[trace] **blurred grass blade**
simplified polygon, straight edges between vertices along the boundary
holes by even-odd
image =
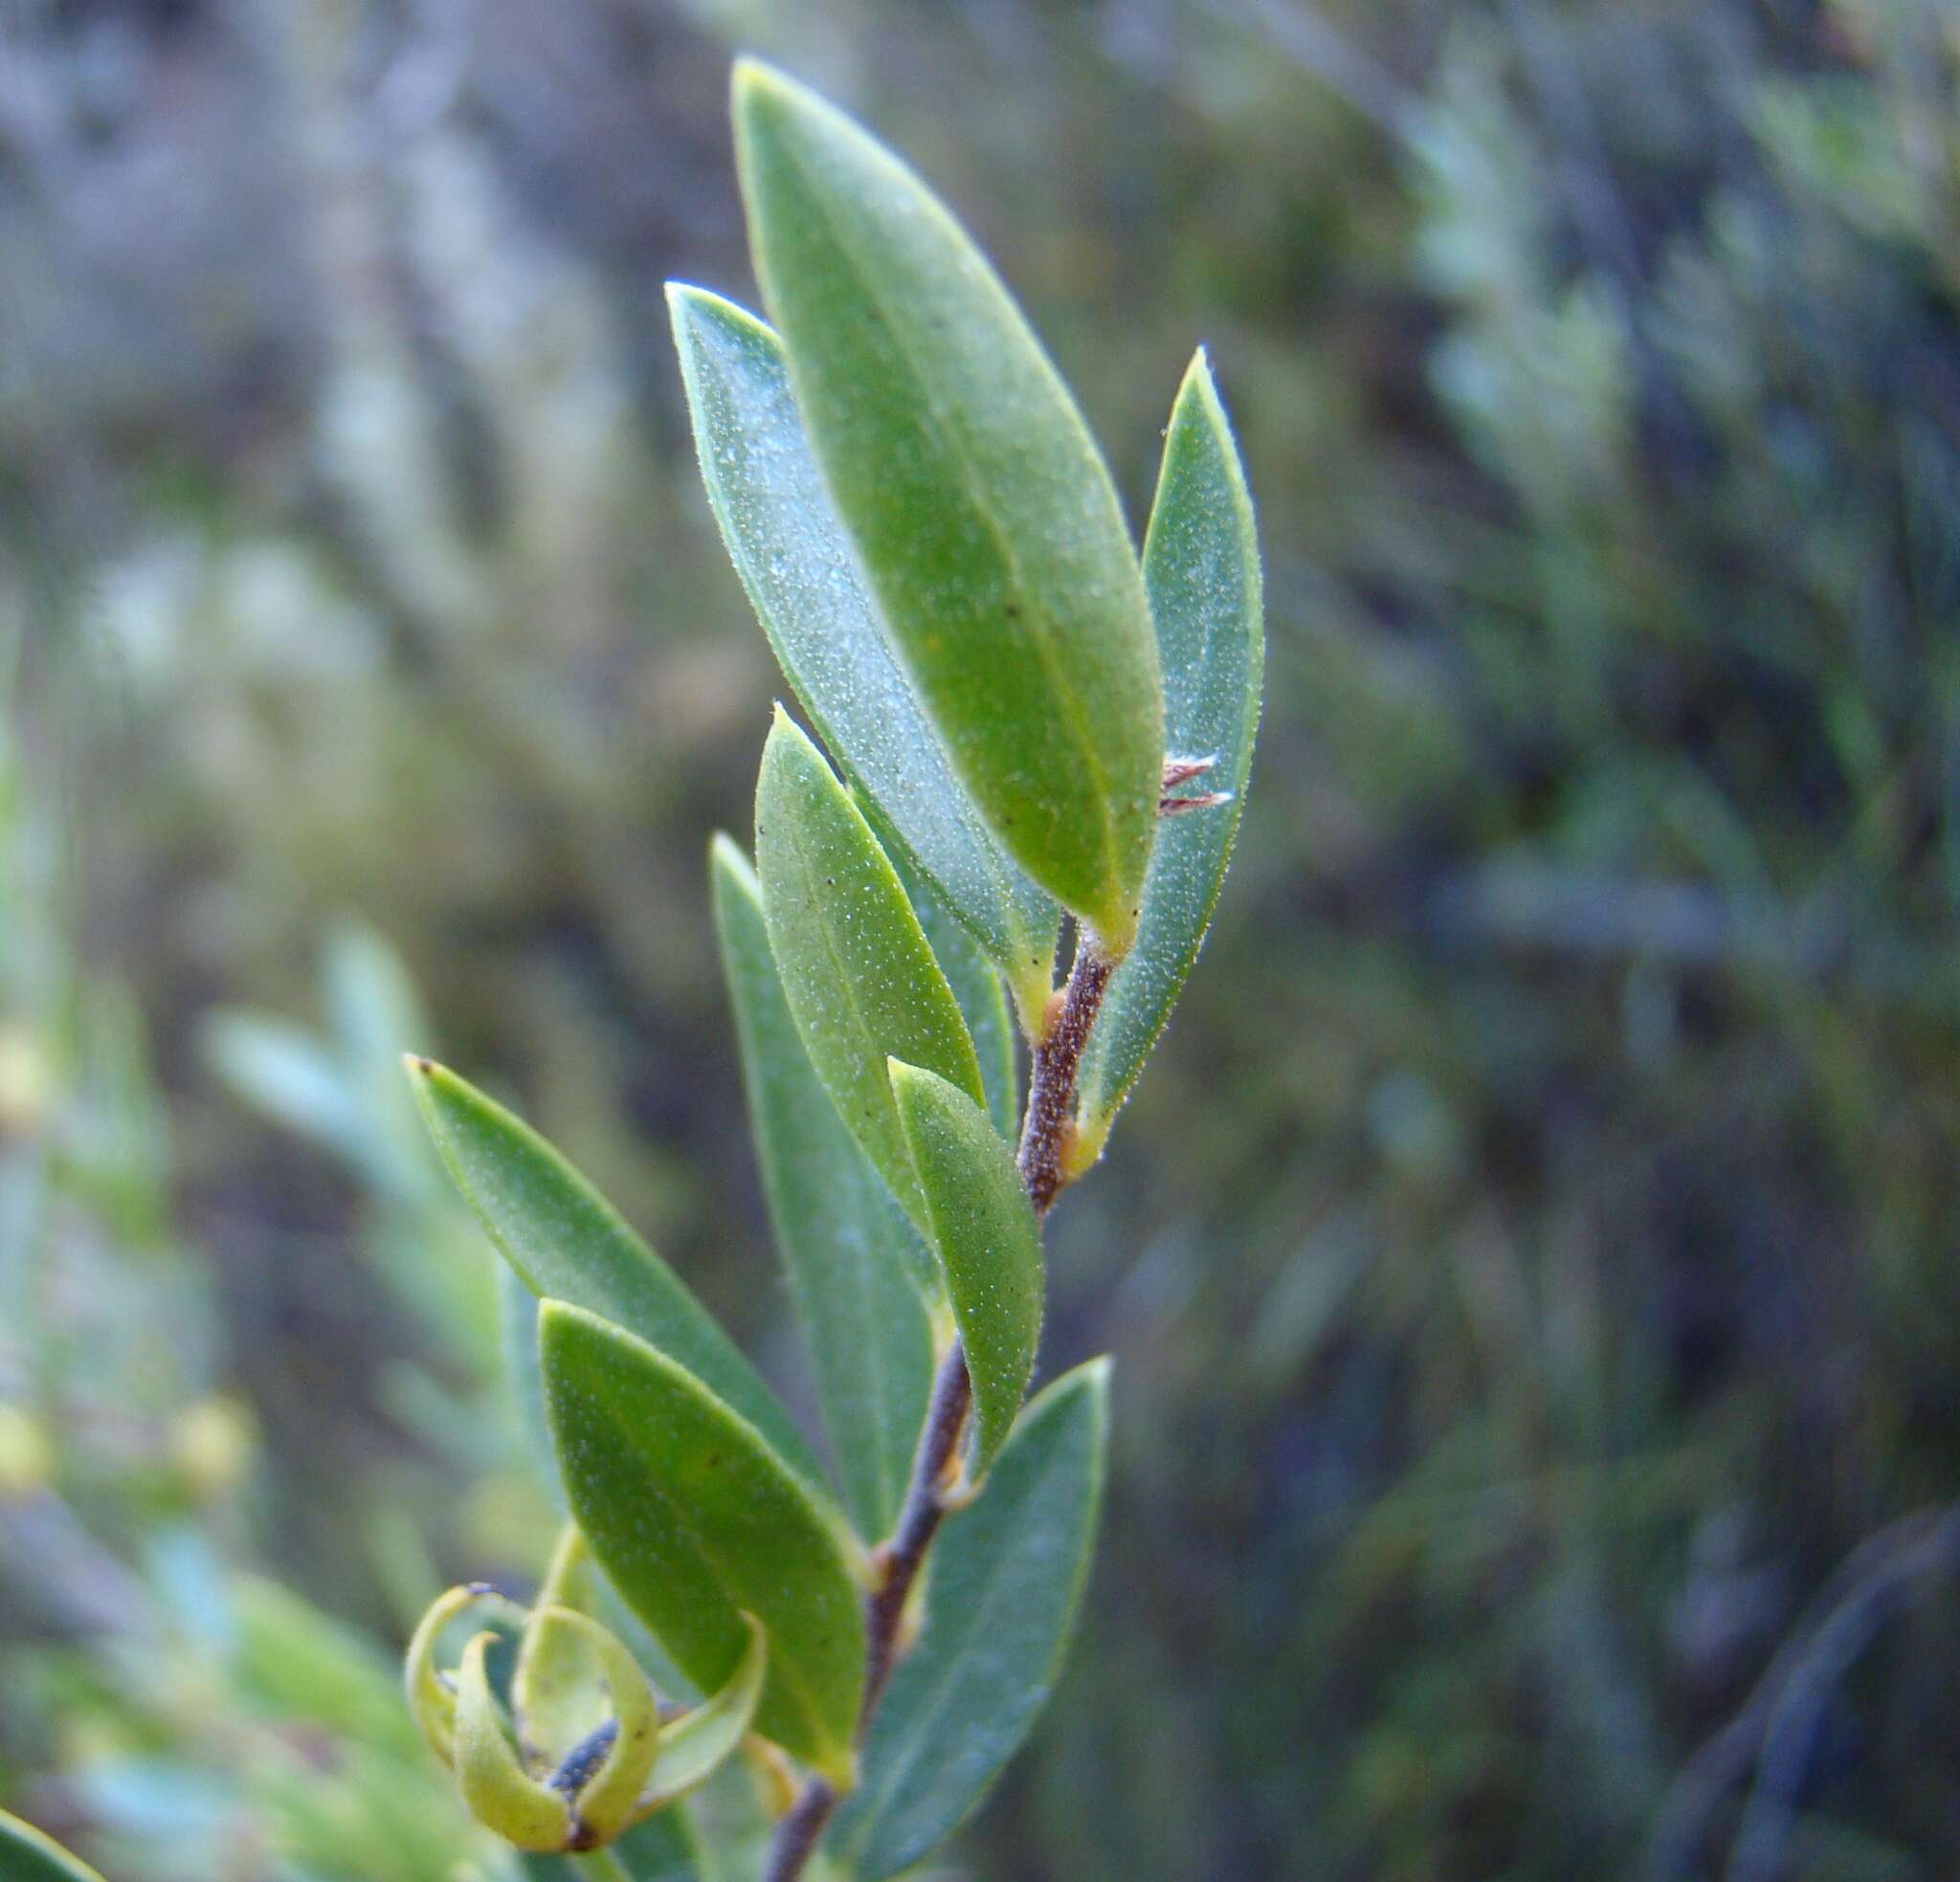
[[[408,1067],[430,1130],[457,1184],[498,1249],[534,1295],[570,1301],[626,1329],[676,1359],[762,1431],[771,1445],[814,1485],[824,1481],[820,1464],[765,1383],[691,1292],[571,1164],[527,1125],[447,1069],[423,1059],[411,1059]]]
[[[1062,383],[986,260],[921,181],[854,122],[779,73],[744,61],[733,86],[738,160],[758,276],[788,351],[798,408],[864,573],[964,781],[1006,847],[1034,880],[1099,929],[1114,953],[1127,945],[1154,830],[1164,743],[1155,647],[1138,565],[1108,473]]]
[[[958,1006],[897,876],[863,817],[807,736],[779,711],[764,751],[756,802],[756,863],[770,946],[789,1006],[810,1059],[843,1120],[921,1231],[925,1229],[924,1204],[893,1101],[884,1061],[892,1055],[935,1071],[984,1103],[984,1087],[975,1052]]]
[[[863,1677],[865,1646],[858,1583],[841,1517],[791,1471],[756,1429],[677,1362],[581,1308],[550,1299],[541,1309],[541,1358],[557,1456],[574,1515],[608,1577],[702,1693],[715,1693],[733,1676],[751,1642],[745,1610],[766,1628],[769,1664],[754,1727],[836,1782],[849,1783],[854,1764],[852,1742]]]
[[[38,1829],[0,1809],[0,1882],[102,1882],[102,1877]]]
[[[820,1406],[851,1513],[862,1536],[880,1539],[890,1531],[902,1498],[932,1378],[931,1340],[921,1290],[944,1300],[944,1289],[934,1260],[835,1112],[797,1033],[769,948],[760,892],[753,872],[733,842],[721,835],[710,852],[714,909],[724,966],[735,1013],[752,1129],[776,1240],[813,1364]]]
[[[933,1073],[894,1060],[889,1074],[899,1114],[925,1196],[931,1237],[945,1273],[972,1383],[974,1431],[969,1469],[975,1478],[984,1476],[1013,1423],[1035,1364],[1042,1316],[1043,1270],[1038,1228],[1012,1151],[976,1102]]]
[[[844,1805],[830,1840],[831,1849],[854,1876],[872,1882],[906,1869],[937,1847],[968,1816],[1030,1730],[1059,1669],[1084,1583],[1098,1528],[1106,1443],[1108,1362],[1098,1359],[1061,1377],[1034,1399],[994,1467],[985,1495],[949,1520],[935,1550],[925,1627],[918,1646],[899,1666],[867,1738],[860,1788]]]
[[[1145,572],[1159,641],[1169,752],[1214,762],[1189,786],[1192,793],[1229,792],[1228,802],[1163,819],[1148,867],[1136,942],[1111,979],[1083,1065],[1080,1117],[1085,1145],[1099,1146],[1161,1031],[1194,961],[1218,897],[1241,812],[1259,712],[1264,655],[1260,571],[1251,501],[1230,429],[1202,351],[1190,365],[1174,407],[1145,551]]]
[[[212,1069],[242,1100],[303,1136],[326,1145],[361,1170],[371,1168],[374,1129],[345,1067],[316,1035],[283,1019],[240,1008],[222,1008],[208,1016],[202,1039]]]
[[[1047,975],[1054,956],[1058,911],[1013,862],[954,774],[946,745],[884,630],[797,412],[781,341],[763,321],[716,295],[674,283],[668,299],[703,480],[725,544],[788,681],[842,773],[867,799],[867,815],[940,894],[1004,972],[1031,981]]]

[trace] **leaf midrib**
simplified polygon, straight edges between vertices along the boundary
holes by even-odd
[[[948,748],[919,696],[916,683],[895,646],[850,535],[831,503],[829,516],[862,601],[867,621],[899,683],[915,706],[919,735],[937,754],[955,791],[954,812],[994,893],[1001,933],[995,938],[979,934],[969,921],[962,921],[991,957],[998,960],[997,946],[1018,955],[1015,940],[1022,932],[1013,875],[1021,875],[961,784]],[[773,331],[757,321],[754,337],[783,367],[785,390],[821,487],[826,482],[795,404],[785,347]],[[798,684],[797,692],[847,774],[859,772],[829,722],[831,716],[812,703],[812,689]],[[724,515],[724,536],[733,546],[746,580],[756,568],[755,559],[743,544],[743,533]],[[800,669],[767,618],[761,625],[794,685]],[[720,467],[702,458],[712,500],[719,513],[724,507],[724,479]],[[923,874],[940,881],[894,821],[893,830]],[[960,915],[960,901],[940,884],[953,914]],[[860,779],[860,786],[875,802],[879,794]],[[765,585],[757,579],[751,586],[760,590]]]
[[[922,373],[904,328],[868,273],[850,235],[831,209],[824,193],[812,183],[810,170],[787,139],[777,140],[786,159],[798,173],[817,213],[831,232],[865,297],[880,311],[883,324],[924,398],[925,414],[940,434],[947,454],[963,477],[969,502],[993,540],[1017,588],[1031,599],[1025,617],[1032,625],[1046,618],[1024,578],[1017,552],[988,504],[982,501],[961,427],[950,422],[932,394],[930,378]],[[1078,693],[1067,684],[1069,666],[1043,632],[1029,635],[1054,698],[1061,710],[1085,766],[1098,784],[1102,857],[1106,882],[1112,887],[1122,880],[1114,822],[1114,800],[1097,740],[1093,738]],[[927,204],[939,217],[947,215],[928,195]]]
[[[720,1552],[710,1547],[685,1514],[685,1506],[659,1484],[654,1463],[636,1442],[637,1433],[630,1421],[601,1401],[595,1401],[623,1439],[619,1448],[639,1458],[643,1466],[643,1491],[708,1568],[725,1599],[730,1597],[730,1579]],[[821,1694],[791,1669],[791,1660],[771,1651],[767,1678],[780,1677],[791,1690],[795,1706],[814,1738],[827,1744],[840,1742],[813,1692]],[[829,1529],[823,1514],[803,1494],[793,1478],[785,1479],[790,1490],[805,1503],[808,1514],[821,1532]],[[729,1604],[739,1609],[741,1603],[731,1600]],[[857,1611],[847,1601],[846,1611]],[[838,1571],[848,1577],[839,1562]]]

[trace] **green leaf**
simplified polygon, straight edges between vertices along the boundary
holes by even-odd
[[[786,1465],[759,1431],[686,1369],[634,1336],[577,1307],[549,1299],[541,1309],[541,1356],[554,1443],[572,1511],[605,1573],[701,1692],[714,1693],[729,1681],[750,1642],[745,1610],[766,1628],[769,1663],[755,1728],[841,1784],[853,1777],[853,1738],[863,1680],[865,1646],[858,1564],[841,1517]]]
[[[782,343],[766,324],[733,303],[700,289],[670,283],[668,299],[703,479],[724,541],[788,681],[845,777],[863,794],[880,832],[928,880],[1001,968],[1019,983],[1045,985],[1054,956],[1058,911],[1013,862],[954,774],[947,747],[884,629],[796,410]]]
[[[457,1185],[496,1247],[533,1294],[571,1302],[625,1328],[676,1359],[749,1421],[813,1484],[824,1481],[820,1464],[768,1386],[698,1299],[579,1172],[537,1133],[451,1071],[423,1058],[406,1061],[429,1128]]]
[[[0,1882],[103,1882],[98,1873],[37,1829],[5,1811],[0,1811]]]
[[[931,1239],[944,1270],[972,1384],[974,1435],[969,1469],[976,1479],[985,1475],[1013,1424],[1034,1369],[1042,1316],[1043,1268],[1038,1228],[1011,1149],[971,1098],[933,1073],[893,1059],[889,1073],[898,1111],[924,1193]]]
[[[890,1531],[902,1499],[931,1383],[932,1344],[921,1288],[943,1302],[944,1289],[934,1261],[843,1123],[812,1066],[793,1022],[768,944],[759,885],[734,842],[718,835],[711,851],[713,899],[724,966],[734,1007],[751,1123],[771,1219],[798,1318],[812,1356],[817,1395],[851,1512],[861,1535],[880,1539]]]
[[[758,277],[788,350],[797,403],[830,490],[891,633],[946,739],[955,768],[1004,844],[1030,877],[1096,927],[1113,954],[1127,945],[1152,838],[1163,753],[1163,717],[1153,637],[1137,563],[1109,475],[1060,379],[988,263],[921,180],[835,109],[779,74],[746,60],[736,68],[734,102],[738,158]]]
[[[956,998],[979,1061],[989,1112],[1001,1135],[1013,1140],[1018,1125],[1018,1079],[1015,1029],[999,973],[926,882],[908,872],[902,863],[894,864],[932,950]],[[1043,1006],[1052,987],[1052,954],[1037,980]]]
[[[807,736],[779,711],[763,754],[756,807],[756,862],[768,937],[789,1006],[809,1057],[847,1126],[915,1224],[924,1229],[924,1201],[893,1102],[884,1061],[892,1054],[936,1071],[983,1102],[984,1087],[975,1052],[957,1004],[895,872],[865,820]]]
[[[546,1418],[543,1387],[537,1358],[538,1298],[506,1261],[497,1264],[501,1350],[516,1425],[525,1456],[535,1465],[552,1495],[559,1494]]]
[[[922,1638],[893,1676],[864,1746],[862,1781],[836,1819],[828,1847],[861,1882],[875,1882],[913,1865],[959,1827],[1026,1736],[1060,1667],[1086,1576],[1099,1520],[1106,1442],[1108,1361],[1100,1359],[1064,1375],[1034,1399],[1000,1456],[983,1496],[949,1519],[934,1551],[927,1618]]]
[[[1145,571],[1159,640],[1170,753],[1216,761],[1189,786],[1189,792],[1229,792],[1228,802],[1163,819],[1149,865],[1136,943],[1111,978],[1081,1070],[1080,1129],[1089,1145],[1099,1145],[1161,1031],[1194,961],[1218,897],[1241,812],[1259,711],[1264,654],[1260,571],[1251,501],[1230,429],[1202,351],[1190,366],[1174,407],[1145,552]]]

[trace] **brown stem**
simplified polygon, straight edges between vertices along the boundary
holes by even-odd
[[[891,1538],[874,1553],[876,1583],[865,1598],[866,1673],[857,1736],[861,1745],[896,1666],[908,1600],[948,1506],[946,1492],[957,1475],[959,1444],[970,1406],[971,1386],[962,1344],[956,1338],[939,1366],[899,1521]],[[1114,965],[1083,936],[1059,1005],[1035,1050],[1027,1108],[1016,1163],[1037,1216],[1044,1216],[1065,1182],[1064,1162],[1074,1126],[1073,1110],[1081,1056]],[[798,1882],[840,1800],[827,1781],[813,1777],[773,1833],[763,1882]]]
[[[865,1598],[866,1674],[858,1730],[861,1744],[896,1663],[907,1601],[947,1507],[944,1494],[957,1473],[957,1451],[972,1394],[962,1344],[955,1339],[938,1368],[904,1501],[893,1536],[875,1552],[876,1583]],[[793,1882],[801,1875],[840,1799],[823,1779],[812,1779],[791,1812],[778,1823],[771,1843],[764,1882]]]
[[[944,1493],[957,1470],[957,1447],[971,1399],[970,1382],[962,1345],[955,1339],[938,1371],[906,1496],[893,1536],[878,1552],[879,1583],[866,1602],[867,1668],[859,1728],[861,1738],[883,1694],[897,1657],[896,1649],[909,1595],[947,1509]]]
[[[1080,1060],[1114,965],[1085,934],[1080,943],[1060,1006],[1034,1052],[1028,1104],[1018,1153],[1018,1168],[1037,1215],[1045,1215],[1064,1183],[1064,1160],[1074,1127],[1073,1109]]]
[[[811,1858],[839,1800],[836,1791],[824,1780],[813,1777],[788,1814],[779,1821],[771,1840],[763,1882],[795,1882]]]

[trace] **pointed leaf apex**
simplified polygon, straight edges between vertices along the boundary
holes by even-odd
[[[716,830],[710,841],[708,857],[711,874],[724,872],[746,884],[752,884],[754,879],[752,864],[739,842],[726,830]]]

